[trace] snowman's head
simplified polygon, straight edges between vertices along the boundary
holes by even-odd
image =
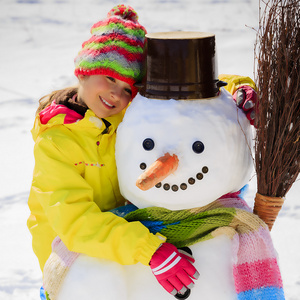
[[[131,202],[140,208],[152,206],[158,206],[173,210],[184,209],[203,206],[228,193],[238,191],[249,181],[253,164],[251,152],[252,131],[249,122],[244,115],[236,106],[230,95],[223,88],[219,97],[206,100],[155,100],[138,96],[129,107],[122,122],[117,130],[116,158],[119,182],[122,195]],[[172,171],[168,175],[166,171],[155,171],[148,174],[154,163],[158,160],[162,165],[168,156],[167,169]],[[141,176],[147,177],[144,181],[145,185],[136,183]],[[163,178],[156,179],[156,172],[165,174]],[[146,172],[147,176],[142,175]]]

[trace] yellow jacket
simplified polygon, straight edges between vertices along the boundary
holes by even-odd
[[[88,110],[82,120],[68,124],[64,124],[65,114],[58,114],[51,118],[47,124],[41,124],[40,115],[36,117],[32,133],[35,144],[34,150],[35,164],[32,185],[28,202],[31,213],[27,223],[32,236],[33,249],[38,258],[42,270],[51,252],[51,243],[58,234],[69,250],[97,257],[116,261],[121,264],[133,264],[139,262],[147,265],[155,251],[162,242],[161,238],[150,233],[148,229],[138,222],[129,223],[122,218],[106,211],[124,204],[124,200],[119,191],[115,158],[115,131],[122,118],[123,113],[107,118],[111,124],[108,133],[102,134],[106,126],[91,110]]]

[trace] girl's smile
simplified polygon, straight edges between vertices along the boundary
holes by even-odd
[[[108,110],[109,108],[113,108],[116,107],[112,104],[111,104],[103,98],[100,96],[99,95],[99,99],[103,102],[103,104],[107,106]]]

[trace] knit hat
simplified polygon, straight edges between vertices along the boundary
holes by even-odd
[[[145,54],[145,38],[146,30],[138,21],[138,16],[132,7],[121,4],[111,9],[107,15],[107,18],[94,24],[91,29],[91,38],[82,44],[82,48],[75,59],[75,75],[107,75],[123,81],[131,85],[132,95],[134,97],[138,90],[133,84],[141,82],[145,72],[144,68]]]

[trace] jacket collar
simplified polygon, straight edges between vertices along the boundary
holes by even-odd
[[[85,114],[84,117],[67,107],[63,105],[57,104],[54,102],[49,106],[47,107],[38,115],[36,117],[33,128],[31,131],[34,141],[38,137],[40,133],[51,127],[60,125],[64,125],[72,130],[86,130],[87,134],[91,134],[97,136],[102,133],[106,133],[110,135],[114,133],[122,120],[124,115],[125,110],[115,115],[105,118],[106,122],[96,116],[92,110],[88,109]],[[107,130],[107,121],[110,125]]]

